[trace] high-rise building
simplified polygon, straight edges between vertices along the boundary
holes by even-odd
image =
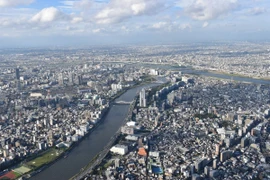
[[[81,85],[82,83],[82,75],[77,74],[75,77],[75,81],[74,79],[75,82],[74,83],[78,85]]]
[[[69,82],[72,86],[74,83],[74,74],[70,72],[69,75]]]
[[[209,176],[210,171],[210,167],[209,166],[205,166],[204,169],[204,174],[207,176]]]
[[[247,137],[243,137],[241,140],[241,147],[244,148],[248,146],[249,144],[249,139]]]
[[[16,80],[16,87],[19,92],[21,89],[21,84],[20,80]]]
[[[20,77],[20,73],[19,68],[16,68],[15,71],[15,76],[16,82],[15,80],[16,84],[16,87],[19,92],[21,90]]]
[[[139,101],[140,99],[139,103],[140,107],[146,107],[146,100],[145,89],[143,88],[140,93],[140,96]]]
[[[200,159],[195,162],[195,167],[198,173],[199,172],[202,170],[203,170],[203,169],[207,164],[208,163],[207,159]]]
[[[213,169],[216,169],[218,164],[218,159],[214,159],[213,162]]]
[[[115,168],[118,168],[120,163],[120,159],[116,158],[115,161]]]
[[[242,127],[238,129],[238,136],[241,137],[243,136],[243,132]]]
[[[220,145],[218,144],[216,144],[215,147],[216,148],[215,155],[219,155],[220,151]]]
[[[64,84],[64,80],[63,75],[61,72],[58,77],[58,81],[59,85],[63,85]]]
[[[16,68],[15,71],[15,76],[18,81],[20,78],[20,73],[19,68]]]
[[[228,151],[230,150],[221,152],[220,161],[223,162],[231,158],[232,154],[232,151]]]

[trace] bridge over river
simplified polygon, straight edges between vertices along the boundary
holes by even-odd
[[[133,101],[116,101],[112,104],[121,105],[128,105],[132,104]]]

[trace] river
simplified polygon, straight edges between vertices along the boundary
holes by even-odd
[[[125,119],[128,113],[129,105],[113,105],[105,117],[104,121],[87,137],[83,140],[75,147],[71,151],[67,157],[60,159],[47,168],[42,171],[31,178],[31,180],[66,180],[72,177],[80,171],[84,167],[108,144],[110,140],[116,133],[121,126]],[[148,87],[154,86],[157,84],[151,84],[131,89],[126,92],[114,101],[132,101],[136,95],[143,87],[147,88]]]
[[[72,177],[80,171],[84,167],[107,145],[110,140],[116,133],[122,124],[126,117],[129,109],[129,105],[113,105],[110,109],[106,116],[104,120],[94,131],[69,153],[69,155],[67,158],[63,158],[59,160],[30,179],[34,180],[66,180]],[[247,82],[261,84],[270,84],[270,81],[266,80],[255,79],[243,77],[239,77],[221,74],[217,74],[210,72],[203,71],[199,71],[187,68],[174,68],[174,70],[178,70],[185,74],[195,74],[200,75],[220,78],[225,79],[234,79],[232,80]],[[116,101],[132,101],[136,95],[143,87],[148,87],[156,85],[154,84],[150,84],[141,87],[137,87],[129,90],[118,98]]]
[[[270,84],[270,80],[266,80],[253,78],[247,77],[241,77],[236,75],[232,75],[219,73],[215,73],[215,72],[192,69],[191,67],[185,67],[177,66],[179,67],[169,65],[165,65],[159,64],[161,65],[153,64],[143,64],[142,66],[149,68],[162,69],[166,70],[170,70],[182,72],[182,74],[192,74],[202,76],[213,77],[223,79],[232,80],[236,81],[252,83],[257,84],[261,84],[268,85]],[[139,63],[138,65],[134,65],[136,66],[140,66]]]

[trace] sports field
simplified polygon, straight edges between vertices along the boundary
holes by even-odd
[[[31,161],[27,162],[26,165],[34,169],[42,166],[43,165],[44,165],[54,160],[61,154],[62,150],[52,149],[50,149],[50,150],[41,156],[40,156],[36,158]]]
[[[21,174],[18,173],[13,171],[10,171],[4,175],[0,177],[0,180],[13,180],[20,176]]]
[[[21,166],[15,169],[13,169],[13,171],[19,173],[20,174],[24,174],[30,171],[31,171],[31,169],[25,166]]]

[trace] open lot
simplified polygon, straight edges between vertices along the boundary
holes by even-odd
[[[21,174],[21,175],[26,173],[30,171],[31,171],[31,169],[25,166],[21,166],[13,170],[15,172]]]
[[[49,163],[54,160],[60,155],[63,150],[51,149],[49,151],[42,155],[36,158],[31,161],[27,162],[26,165],[34,169],[38,168],[39,167],[48,163]]]

